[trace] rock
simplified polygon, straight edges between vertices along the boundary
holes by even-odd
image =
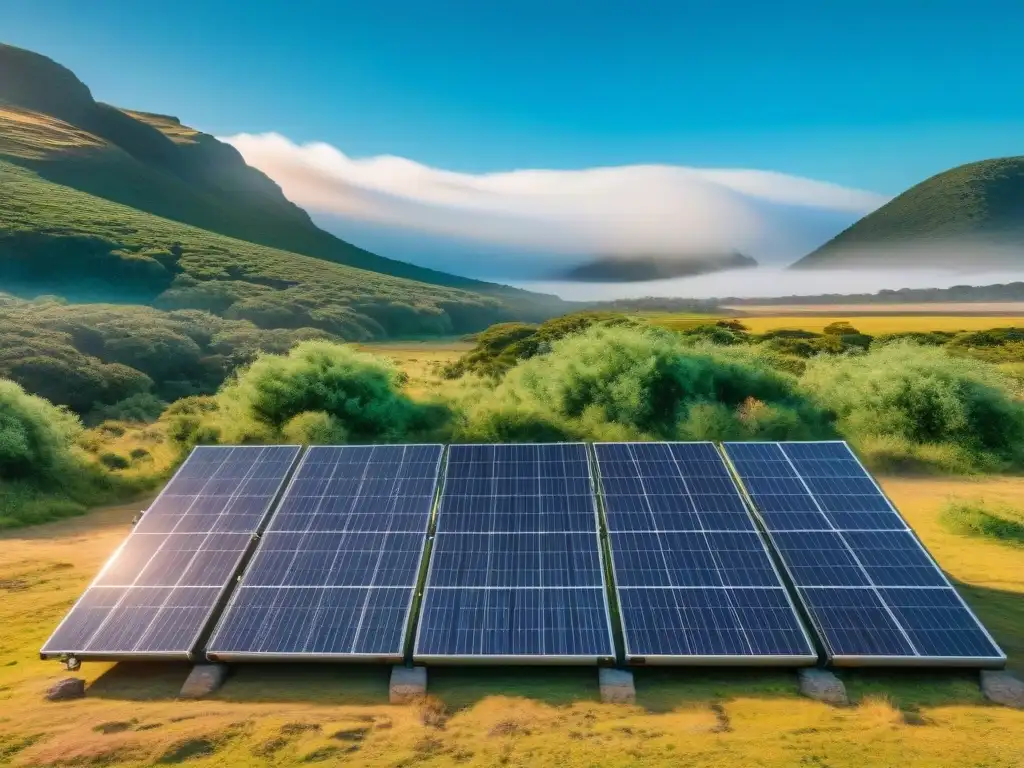
[[[1011,673],[1007,671],[982,670],[980,674],[980,683],[983,694],[987,699],[996,703],[1015,708],[1024,708],[1024,682],[1017,678]]]
[[[845,705],[849,703],[843,682],[830,671],[816,668],[799,669],[800,693],[810,698],[834,705]]]
[[[214,692],[222,686],[227,677],[228,667],[224,664],[212,663],[214,664],[198,664],[193,667],[179,694],[180,698],[201,698]]]
[[[47,690],[46,699],[53,701],[61,701],[82,698],[85,696],[85,681],[80,678],[66,678],[57,682]]]
[[[425,667],[416,667],[394,666],[391,675],[389,689],[389,703],[405,703],[425,698],[427,686],[427,671]]]
[[[601,700],[606,703],[634,703],[636,698],[634,680],[632,671],[601,667],[599,671],[599,684]]]

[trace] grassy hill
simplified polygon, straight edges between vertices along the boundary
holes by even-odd
[[[274,182],[245,163],[234,149],[167,116],[123,111],[94,101],[89,91],[69,70],[37,54],[0,44],[0,289],[26,297],[52,293],[72,301],[151,305],[162,310],[198,309],[265,329],[313,328],[350,340],[406,336],[462,334],[508,319],[542,319],[567,309],[557,298],[461,278],[376,256],[352,246],[315,227],[304,211],[287,200]]]
[[[925,180],[865,217],[795,264],[793,268],[874,267],[952,267],[960,269],[1014,267],[1024,266],[1024,156],[981,161],[954,168]]]
[[[287,200],[275,182],[246,164],[236,149],[181,123],[175,117],[125,110],[95,101],[88,88],[72,72],[44,56],[11,46],[0,44],[0,157],[35,171],[41,178],[166,218],[223,234],[360,268],[430,283],[505,294],[513,290],[381,257],[358,248],[316,227],[304,210]]]

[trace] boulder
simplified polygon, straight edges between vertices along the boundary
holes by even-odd
[[[1024,708],[1024,682],[1017,678],[1011,673],[1007,671],[997,671],[983,670],[980,674],[980,683],[983,694],[987,699],[996,703],[1015,708]]]
[[[80,678],[65,678],[58,681],[47,690],[46,695],[46,699],[52,701],[61,701],[81,698],[85,696],[85,681]]]
[[[849,703],[844,683],[830,671],[816,668],[799,669],[800,693],[810,698],[834,705],[845,705]]]

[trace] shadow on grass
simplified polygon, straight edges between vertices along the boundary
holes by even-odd
[[[338,705],[371,706],[387,704],[390,665],[298,664],[232,664],[231,676],[212,700],[232,702],[308,702]],[[490,696],[522,697],[557,706],[599,701],[598,673],[595,667],[466,667],[431,667],[428,674],[428,692],[444,701],[450,709],[465,709]],[[667,667],[634,668],[638,705],[655,714],[704,702],[722,702],[742,698],[786,700],[800,698],[794,669]],[[869,697],[886,697],[908,712],[920,707],[981,704],[977,670],[948,669],[838,669],[853,704]],[[183,663],[122,662],[108,669],[87,690],[90,697],[124,700],[175,700],[191,667]],[[1009,657],[1009,668],[1019,673],[1024,667],[1024,597],[1019,593],[954,583]]]

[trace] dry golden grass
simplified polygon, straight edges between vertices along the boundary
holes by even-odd
[[[360,345],[360,349],[391,359],[409,377],[405,389],[410,396],[420,398],[438,394],[443,387],[450,384],[441,378],[439,371],[441,366],[455,361],[464,353],[473,347],[472,343],[457,340],[447,341],[428,340],[421,342],[409,341],[376,343]]]
[[[104,146],[104,142],[92,135],[58,119],[43,114],[22,109],[11,105],[0,105],[0,155],[4,154],[31,159],[42,159],[52,152]]]
[[[44,702],[41,693],[65,672],[56,663],[38,661],[38,648],[77,595],[128,531],[130,519],[145,503],[98,510],[88,516],[0,535],[0,764],[23,766],[186,764],[193,767],[280,766],[314,763],[377,766],[527,766],[565,768],[580,766],[909,766],[1019,768],[1024,713],[984,703],[971,672],[844,672],[855,705],[840,709],[800,698],[790,671],[640,670],[637,674],[638,703],[634,706],[600,704],[594,670],[433,669],[429,691],[444,707],[389,706],[386,668],[313,665],[240,666],[218,695],[203,702],[174,699],[188,669],[183,665],[86,664],[79,674],[89,683],[87,699],[63,703]],[[1017,670],[1024,659],[1024,550],[953,535],[938,523],[938,513],[950,495],[1017,504],[1024,495],[1024,477],[975,480],[889,479],[883,484],[951,577],[964,584],[964,592],[1010,654]]]
[[[157,129],[177,144],[191,144],[196,143],[195,138],[200,132],[187,126],[168,116],[158,114],[122,109],[123,112],[137,120],[147,124]]]
[[[1024,316],[916,315],[843,315],[838,313],[825,315],[789,315],[739,316],[735,317],[755,334],[780,329],[821,332],[825,326],[835,322],[847,321],[860,331],[872,335],[916,331],[970,331],[985,330],[997,327],[1024,326]],[[659,314],[647,316],[652,323],[669,328],[684,329],[699,323],[690,315]]]

